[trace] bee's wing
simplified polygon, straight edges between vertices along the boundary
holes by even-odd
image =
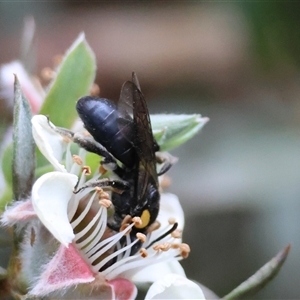
[[[150,182],[158,187],[158,179],[156,169],[156,162],[155,153],[157,144],[153,136],[149,113],[148,110],[145,99],[143,95],[137,86],[133,83],[133,115],[134,123],[136,127],[136,132],[135,145],[137,153],[139,159],[137,191],[137,199],[146,201],[145,196],[148,186]]]
[[[159,149],[153,136],[149,113],[144,97],[138,86],[137,88],[138,80],[133,77],[135,83],[128,81],[123,84],[118,105],[118,109],[121,111],[126,111],[130,116],[132,111],[134,134],[133,145],[136,149],[138,164],[137,176],[135,181],[136,183],[136,193],[137,199],[143,199],[150,181],[158,186],[158,182],[156,168],[156,163],[155,152]]]

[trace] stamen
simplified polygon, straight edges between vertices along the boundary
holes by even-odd
[[[82,168],[82,172],[86,173],[84,174],[88,176],[91,175],[91,170],[90,166],[83,166]]]
[[[76,244],[77,248],[79,248],[86,253],[91,249],[98,243],[100,239],[103,235],[106,229],[107,211],[105,208],[101,207],[99,210],[100,214],[99,222],[94,230],[85,240],[80,243]],[[99,238],[96,238],[96,236],[99,237]],[[85,247],[84,245],[85,242]]]
[[[132,225],[129,224],[124,224],[120,226],[120,228],[119,232],[122,232],[123,231],[130,226]],[[128,235],[130,232],[132,231],[128,231]],[[131,224],[134,225],[134,223]]]
[[[140,253],[142,258],[146,258],[148,255],[147,250],[145,248],[141,248],[139,251],[139,253]]]
[[[126,241],[127,242],[122,245],[120,245],[121,247],[122,248],[124,244],[128,245],[131,244],[131,239],[129,234],[131,231],[131,230],[125,235]],[[119,257],[121,257],[123,259],[130,256],[131,252],[131,250],[129,247],[124,254],[123,252],[123,256],[121,256],[122,254],[120,253]]]
[[[140,217],[133,217],[132,220],[134,222],[135,226],[139,226],[142,225],[142,221]]]
[[[66,143],[70,143],[73,141],[67,136],[62,136],[63,141]]]
[[[126,224],[130,224],[132,221],[132,217],[130,215],[126,215],[123,220],[121,224],[121,226]]]
[[[139,239],[143,244],[146,240],[146,235],[139,232],[136,234],[137,239]]]
[[[169,250],[170,248],[171,250],[171,243],[162,243],[164,244],[160,244],[153,246],[153,249],[156,251],[160,251],[160,250],[165,252]]]
[[[91,207],[96,194],[95,192],[90,198],[88,203],[82,213],[71,223],[73,229],[74,228],[85,218],[85,217],[88,213]]]
[[[93,248],[91,250],[86,252],[86,254],[89,254],[89,260],[94,261],[106,251],[115,245],[133,226],[133,224],[132,224],[122,232],[116,234],[104,240],[99,243]],[[96,256],[97,255],[96,259],[94,259],[92,258]],[[98,252],[96,252],[100,249],[102,249]]]
[[[153,252],[153,254],[148,256],[147,259],[138,259],[141,257],[136,255],[128,257],[114,264],[102,272],[103,276],[108,280],[115,278],[119,275],[128,270],[140,267],[145,267],[152,264],[156,264],[162,262],[167,262],[175,258],[179,260],[181,258],[179,258],[175,255],[165,254],[165,252]]]
[[[112,204],[112,202],[108,199],[101,199],[99,202],[100,205],[106,208],[109,208]]]
[[[182,236],[182,230],[176,229],[178,230],[173,231],[171,234],[172,237],[175,238],[181,238]]]
[[[76,155],[73,155],[72,158],[74,163],[79,164],[77,165],[82,165],[83,163],[83,161],[80,156]]]
[[[67,144],[66,153],[66,167],[67,171],[70,171],[73,163],[72,159],[71,150],[71,143],[69,143]]]
[[[169,218],[168,221],[169,224],[172,225],[175,223],[176,223],[176,219],[174,218]]]
[[[100,165],[99,169],[99,173],[103,175],[108,171],[101,165]]]
[[[106,192],[100,187],[95,187],[95,191],[97,192],[99,200],[109,200],[109,194]]]
[[[190,248],[188,244],[184,243],[183,243],[180,245],[181,255],[183,258],[187,258],[188,257],[190,252]]]
[[[100,89],[99,85],[98,85],[95,83],[94,82],[90,90],[90,95],[93,96],[98,96],[100,93]]]
[[[95,247],[91,250],[96,250],[88,259],[92,264],[95,261],[102,255],[117,244],[117,243],[127,232],[125,231],[130,229],[130,227],[123,232],[116,234],[110,238],[107,239],[100,243]],[[113,258],[119,255],[119,253],[124,252],[129,248],[131,248],[134,244],[138,242],[138,240],[136,240],[129,244],[128,246],[124,247],[119,250],[108,256],[97,264],[93,266],[94,271],[99,271],[103,266]],[[109,241],[107,240],[112,241],[102,248],[103,244],[108,242]]]
[[[159,221],[156,220],[155,222],[151,224],[147,230],[148,233],[150,233],[154,231],[159,229],[161,225]]]
[[[96,223],[100,218],[101,215],[105,209],[104,207],[100,207],[100,208],[97,213],[93,218],[80,232],[76,233],[74,240],[77,241],[89,232]],[[87,238],[83,240],[85,241],[89,238]],[[85,245],[80,245],[83,246]]]
[[[54,56],[52,60],[53,60],[53,63],[55,67],[58,67],[61,63],[63,59],[63,55],[58,54]]]
[[[168,175],[164,175],[164,177],[163,175],[160,181],[160,186],[162,189],[166,189],[166,188],[170,187],[171,183],[172,183],[171,179]]]
[[[172,248],[175,249],[176,249],[180,248],[181,244],[177,243],[172,243]]]
[[[44,80],[49,81],[55,77],[56,76],[56,72],[52,69],[49,67],[44,67],[41,71],[41,76]]]
[[[178,223],[174,223],[174,224],[171,229],[170,229],[166,232],[150,243],[146,248],[147,249],[148,249],[157,242],[164,238],[170,234],[175,230],[177,229]]]

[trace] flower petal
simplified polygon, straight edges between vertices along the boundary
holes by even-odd
[[[3,65],[0,69],[0,86],[1,90],[0,93],[0,97],[6,99],[9,106],[13,106],[13,87],[14,79],[13,74],[17,75],[20,81],[23,91],[31,106],[33,113],[37,113],[43,101],[44,93],[40,85],[37,81],[34,82],[30,77],[21,62],[17,61],[13,61]]]
[[[36,115],[31,119],[32,125],[32,131],[35,142],[41,152],[48,160],[52,164],[57,171],[66,172],[65,166],[59,163],[62,159],[63,155],[67,145],[63,137],[52,129],[56,127],[47,119],[47,117],[43,115]]]
[[[107,282],[107,283],[114,287],[113,288],[115,300],[125,300],[135,299],[137,295],[137,289],[135,285],[130,281],[126,279],[121,278],[117,278]]]
[[[184,277],[185,277],[185,273],[183,268],[179,262],[177,260],[173,259],[173,260],[167,262],[163,262],[151,265],[144,267],[138,271],[134,272],[135,270],[132,271],[133,275],[129,278],[138,284],[143,283],[151,282],[152,283],[156,281],[161,279],[168,274],[172,273],[180,275]],[[126,274],[130,274],[130,270]]]
[[[200,287],[195,283],[182,276],[175,274],[168,274],[162,279],[155,282],[149,289],[146,295],[145,299],[205,299],[204,295]]]
[[[50,172],[40,177],[34,184],[32,192],[32,199],[33,207],[38,217],[48,230],[52,233],[54,237],[67,247],[69,243],[71,243],[74,237],[73,230],[68,219],[67,210],[69,202],[73,195],[73,189],[78,180],[77,176],[72,174],[57,172]]]
[[[89,267],[77,251],[73,245],[70,245],[69,249],[61,245],[58,251],[52,259],[47,265],[44,271],[36,284],[29,294],[37,296],[43,296],[48,294],[53,291],[56,291],[62,289],[67,289],[68,287],[77,285],[81,283],[88,283],[94,281],[95,279],[94,275]]]

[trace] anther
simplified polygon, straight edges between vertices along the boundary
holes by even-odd
[[[168,243],[162,243],[164,244],[160,244],[153,246],[153,249],[156,251],[164,251],[164,252],[169,250],[170,248],[171,250],[172,244]]]
[[[63,55],[58,54],[54,56],[52,60],[53,60],[53,63],[55,67],[59,66],[61,63],[63,59]]]
[[[83,168],[82,166],[82,171],[85,172],[85,175],[91,175],[91,168],[88,166],[84,166]]]
[[[181,253],[180,253],[183,258],[187,258],[188,257],[190,252],[190,248],[188,244],[184,243],[183,242],[180,246],[180,249]]]
[[[106,192],[100,187],[95,187],[95,191],[97,192],[98,196],[99,199],[102,200],[109,200],[109,194]]]
[[[137,239],[139,239],[143,244],[146,240],[146,235],[139,232],[136,234]]]
[[[98,194],[103,192],[103,189],[100,187],[97,186],[96,185],[95,190]]]
[[[178,230],[173,231],[171,234],[172,237],[175,238],[181,238],[182,236],[182,230],[176,229]]]
[[[56,72],[54,72],[51,68],[47,67],[43,68],[41,72],[41,76],[43,79],[48,81],[54,78],[56,74]]]
[[[121,226],[127,224],[127,225],[131,223],[132,221],[132,217],[130,215],[126,215],[122,221]]]
[[[105,208],[109,208],[111,206],[112,202],[110,200],[106,199],[101,199],[99,202],[99,204],[105,207]]]
[[[160,181],[160,185],[162,189],[166,189],[167,188],[171,185],[172,181],[171,183],[171,178],[169,176],[166,175],[162,176],[162,177]]]
[[[129,223],[125,224],[124,224],[120,226],[120,228],[119,232],[121,232],[127,228],[127,227],[131,225],[127,224]],[[130,230],[125,234],[127,235],[132,231]]]
[[[72,158],[74,163],[79,164],[77,165],[82,165],[83,163],[83,161],[80,156],[76,155],[73,155]]]
[[[99,173],[103,175],[108,171],[101,165],[100,165],[99,169]]]
[[[168,223],[171,225],[175,224],[176,223],[176,219],[171,217],[171,218],[168,219]]]
[[[172,243],[171,247],[174,249],[179,249],[181,245],[182,244],[176,243]]]
[[[62,136],[62,138],[65,143],[69,143],[73,141],[68,137],[66,136]]]
[[[90,95],[93,96],[98,96],[100,93],[100,89],[99,85],[98,85],[95,83],[94,82],[90,90]]]
[[[160,228],[161,225],[159,221],[156,220],[155,222],[150,225],[147,231],[147,233],[150,233]]]
[[[142,221],[140,217],[133,217],[132,219],[132,223],[133,221],[135,225],[142,225]]]
[[[163,251],[167,251],[171,248],[171,244],[169,243],[165,243],[161,244],[161,250]]]
[[[142,258],[146,258],[148,255],[147,250],[145,248],[141,248],[139,251],[139,253],[140,253]]]

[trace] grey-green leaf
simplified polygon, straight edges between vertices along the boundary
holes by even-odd
[[[171,115],[173,114],[162,115],[151,115],[151,120],[153,132],[157,142],[160,146],[160,151],[166,151],[176,147],[184,143],[191,138],[210,120],[206,117],[202,117],[198,114],[188,115]]]
[[[14,119],[13,124],[14,128],[13,137],[13,161],[12,165],[13,185],[14,200],[20,200],[26,198],[30,193],[34,178],[35,162],[35,144],[32,136],[31,115],[30,104],[23,94],[17,77],[15,74],[14,93]]]
[[[267,263],[257,271],[257,272],[227,295],[222,298],[223,299],[230,300],[243,299],[254,295],[273,279],[278,273],[286,259],[290,250],[291,245],[288,245],[273,258]]]
[[[77,115],[75,107],[75,103],[80,97],[88,94],[94,81],[96,72],[96,64],[95,55],[86,41],[83,33],[82,32],[72,45],[67,52],[58,70],[55,78],[51,84],[44,103],[41,109],[40,113],[49,116],[51,120],[55,125],[67,128],[71,127]]]

